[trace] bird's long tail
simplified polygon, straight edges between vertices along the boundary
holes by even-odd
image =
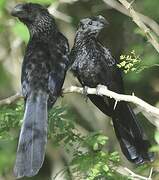
[[[47,93],[43,92],[37,92],[33,93],[27,98],[23,123],[20,134],[17,152],[16,163],[15,162],[14,172],[17,178],[18,178],[25,176],[29,176],[27,177],[33,176],[38,173],[38,172],[42,165],[44,160],[45,151],[45,147],[47,140],[47,100],[48,98]]]
[[[139,123],[136,118],[136,117],[131,108],[127,103],[123,102],[119,102],[115,109],[113,117],[113,123],[115,132],[120,144],[122,150],[124,154],[127,158],[128,160],[137,164],[141,164],[148,161],[153,161],[153,153],[149,152],[150,144],[142,130]]]

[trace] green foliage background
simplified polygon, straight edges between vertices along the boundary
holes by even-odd
[[[59,99],[55,106],[49,113],[49,126],[48,143],[45,162],[39,174],[35,177],[26,179],[36,179],[40,180],[61,179],[63,174],[63,179],[85,179],[89,180],[105,178],[115,180],[118,178],[123,180],[129,177],[123,177],[114,171],[113,167],[120,165],[128,167],[135,172],[143,175],[148,176],[150,167],[154,167],[154,174],[153,179],[159,179],[158,170],[158,159],[156,155],[156,161],[152,164],[145,165],[138,167],[132,165],[122,155],[112,127],[111,120],[100,112],[92,105],[90,101],[86,102],[82,96],[71,94]],[[132,20],[106,5],[102,0],[78,0],[71,3],[66,3],[56,0],[31,0],[30,2],[42,3],[46,6],[57,6],[59,11],[70,17],[70,22],[66,22],[56,17],[56,21],[60,29],[66,36],[69,40],[70,45],[72,47],[77,25],[80,19],[84,17],[101,14],[109,21],[110,25],[102,31],[99,37],[101,43],[110,49],[114,57],[119,60],[122,53],[125,62],[131,63],[126,61],[127,55],[131,55],[132,50],[135,50],[135,55],[139,56],[139,66],[128,67],[128,72],[124,76],[126,93],[130,93],[134,92],[138,96],[155,106],[159,105],[159,57],[157,53],[153,48],[146,38],[132,21]],[[20,90],[20,72],[21,64],[27,42],[29,38],[29,33],[24,25],[10,15],[10,10],[19,2],[29,2],[20,0],[0,0],[0,99],[11,95]],[[23,115],[23,101],[20,101],[15,104],[0,107],[0,179],[9,180],[15,179],[13,175],[13,169],[16,153],[16,149],[18,137]],[[134,6],[136,10],[152,18],[159,23],[158,0],[136,0]],[[146,119],[141,113],[137,113],[139,120],[153,144],[159,140],[158,133],[154,133],[155,129]],[[68,72],[65,84],[67,87],[73,84],[77,85],[79,83]],[[137,72],[131,69],[135,67],[140,69]]]

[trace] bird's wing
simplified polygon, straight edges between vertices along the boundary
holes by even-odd
[[[61,91],[64,81],[67,69],[68,69],[68,65],[69,61],[68,58],[69,48],[67,40],[60,32],[57,36],[56,42],[57,46],[54,45],[54,41],[49,44],[49,50],[51,57],[50,66],[49,83],[48,82],[49,94],[50,96],[48,102],[48,106],[52,106],[56,100],[58,96],[62,95],[61,94]]]
[[[110,50],[108,50],[104,48],[104,52],[102,54],[100,51],[101,55],[101,65],[103,69],[100,74],[102,80],[100,81],[104,82],[104,86],[105,84],[108,88],[109,89],[118,93],[124,93],[124,89],[122,77],[121,70],[117,67],[117,63],[116,61],[111,55],[109,51]]]

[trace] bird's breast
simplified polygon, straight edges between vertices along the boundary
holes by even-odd
[[[98,81],[99,72],[101,68],[101,66],[99,66],[98,61],[96,59],[88,57],[83,58],[85,59],[81,59],[81,60],[78,64],[78,73],[80,77],[82,82],[86,85],[92,87],[92,86],[96,86]]]

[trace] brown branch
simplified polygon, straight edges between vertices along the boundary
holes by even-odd
[[[86,90],[85,90],[87,94],[91,94],[102,95],[100,96],[104,95],[107,96],[111,98],[113,98],[117,101],[124,101],[131,102],[139,106],[147,112],[151,113],[155,116],[159,117],[159,109],[151,105],[140,99],[133,94],[134,95],[125,95],[116,93],[107,89],[107,87],[102,85],[98,85],[97,88],[86,88]],[[82,87],[71,86],[71,87],[67,88],[62,92],[65,94],[70,93],[74,93],[72,92],[83,94],[84,90]]]
[[[153,168],[151,168],[149,175],[149,177],[145,177],[137,174],[133,172],[129,169],[126,167],[120,166],[114,167],[115,166],[111,167],[118,173],[124,176],[126,176],[133,180],[152,180],[152,176]]]
[[[157,34],[155,35],[158,35],[159,37],[159,25],[154,20],[149,17],[142,14],[138,12],[136,12],[141,20]],[[104,4],[105,2],[106,4],[114,9],[115,9],[123,14],[128,16],[131,17],[129,10],[124,7],[122,7],[124,6],[115,0],[103,0]]]
[[[5,99],[0,100],[0,106],[5,105],[9,105],[16,102],[17,101],[22,98],[24,97],[20,94],[22,93],[18,93]]]
[[[74,93],[84,94],[85,93],[90,94],[94,94],[102,96],[106,96],[112,98],[114,98],[116,102],[115,101],[115,105],[120,101],[124,101],[133,103],[140,107],[142,110],[143,111],[147,113],[153,117],[153,121],[150,117],[148,120],[159,129],[159,120],[158,122],[159,116],[159,108],[157,108],[149,104],[141,99],[137,97],[133,94],[134,95],[129,95],[119,94],[112,91],[108,90],[106,86],[100,85],[98,85],[97,88],[87,88],[85,89],[81,87],[72,86],[63,90],[63,94]],[[5,105],[7,105],[15,102],[21,98],[22,98],[21,94],[19,93],[16,94],[16,95],[9,97],[0,101],[0,106]],[[115,106],[114,107],[115,109]]]
[[[133,9],[132,4],[128,2],[125,0],[117,0],[120,1],[123,6],[128,10],[129,10],[131,16],[133,20],[144,33],[149,41],[159,54],[159,44],[156,39],[156,38],[149,28],[148,28],[140,18],[137,12]]]
[[[86,88],[84,91],[84,89],[80,87],[72,86],[68,88],[64,89],[63,94],[74,93],[78,93],[83,94],[85,91],[88,94],[94,94],[102,96],[103,95],[108,97],[113,98],[116,100],[116,104],[119,101],[124,101],[133,103],[137,105],[144,111],[148,113],[155,119],[152,122],[151,119],[148,119],[152,124],[158,128],[159,128],[159,120],[158,122],[159,116],[159,108],[157,108],[151,105],[137,97],[133,94],[134,95],[125,95],[116,93],[107,89],[107,87],[99,84],[97,88]]]

